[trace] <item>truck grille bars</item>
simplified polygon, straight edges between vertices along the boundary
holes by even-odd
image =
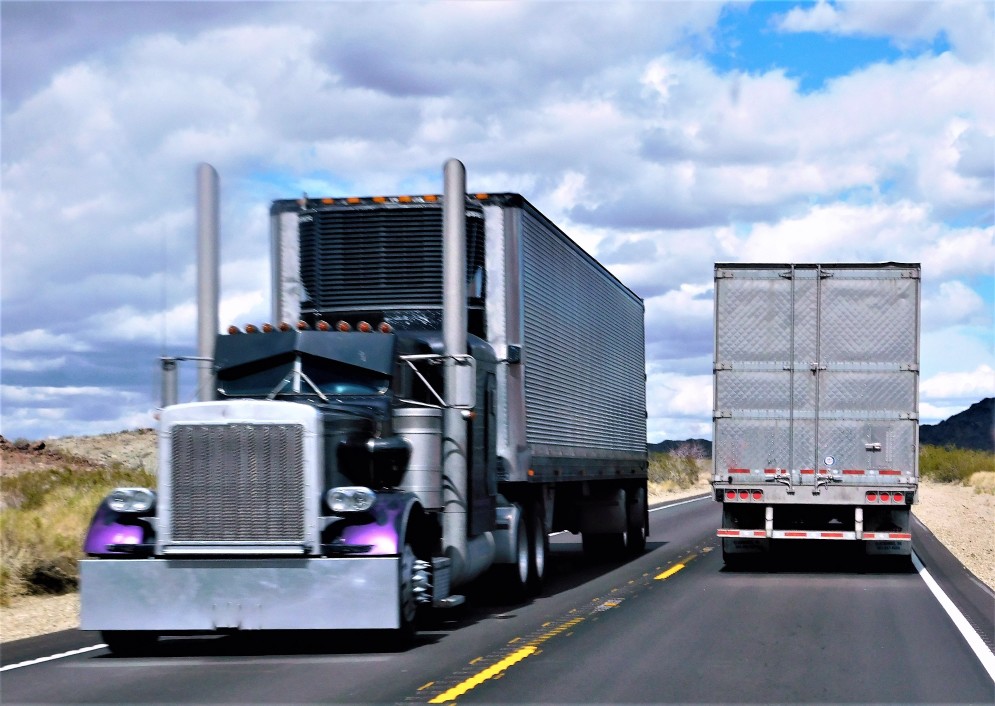
[[[172,469],[171,492],[159,501],[168,503],[171,543],[163,549],[168,553],[218,553],[228,550],[234,553],[304,553],[305,532],[303,426],[295,424],[180,424],[172,428]]]

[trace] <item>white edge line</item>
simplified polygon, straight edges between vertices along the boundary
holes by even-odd
[[[0,672],[3,672],[55,660],[106,648],[106,644],[95,645],[65,652],[0,667]]]
[[[706,495],[689,499],[655,507],[649,509],[649,512],[654,512],[660,510],[668,509],[682,505],[700,501],[710,499],[712,495]]]
[[[995,682],[995,656],[953,602],[946,594],[924,566],[918,556],[913,551],[912,562],[920,576],[939,603],[944,609],[979,660],[991,679]]]

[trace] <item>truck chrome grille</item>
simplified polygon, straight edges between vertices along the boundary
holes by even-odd
[[[171,505],[171,538],[173,542],[224,543],[232,542],[285,543],[304,543],[305,537],[303,426],[296,424],[193,424],[174,426],[172,433],[172,491],[168,500]]]

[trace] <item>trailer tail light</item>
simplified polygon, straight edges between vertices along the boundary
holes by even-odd
[[[262,332],[267,333],[272,333],[275,331],[275,327],[272,324],[268,323],[264,323],[262,326]]]
[[[340,332],[348,332],[352,330],[351,325],[347,322],[343,320],[338,320],[335,325],[335,329]]]
[[[228,327],[227,332],[229,335],[233,335],[240,334],[241,330],[236,326],[232,325]]]
[[[372,331],[372,326],[368,322],[364,321],[360,321],[357,325],[357,329],[359,332],[368,333]]]
[[[281,322],[278,327],[280,332],[288,332],[292,330],[292,329],[291,325],[287,322]]]
[[[382,333],[393,333],[393,327],[389,323],[385,322],[381,322],[378,326],[378,330]]]
[[[870,503],[906,503],[906,498],[905,493],[901,491],[895,492],[869,491],[865,495],[865,500]]]
[[[315,328],[320,331],[330,331],[331,327],[329,323],[323,320],[320,320],[316,323]]]
[[[306,321],[300,320],[296,326],[297,330],[302,331],[310,330],[310,325]]]
[[[762,501],[764,497],[763,491],[759,489],[741,489],[739,490],[726,490],[724,496],[726,500],[735,501],[737,500],[742,501]]]
[[[250,334],[258,333],[259,329],[253,324],[247,324],[245,327],[245,333]]]

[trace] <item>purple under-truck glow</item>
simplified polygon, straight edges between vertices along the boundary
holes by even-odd
[[[113,552],[107,547],[118,544],[141,544],[144,539],[146,528],[139,524],[123,524],[119,523],[120,514],[107,507],[106,503],[102,503],[98,508],[90,525],[84,544],[84,552],[89,555],[121,554],[124,552]]]
[[[378,505],[373,510],[376,520],[370,524],[358,525],[349,525],[343,528],[340,537],[344,544],[351,545],[370,545],[371,549],[365,555],[391,555],[398,554],[399,537],[398,524],[398,519],[405,506],[391,498],[381,502],[382,495],[378,500]]]

